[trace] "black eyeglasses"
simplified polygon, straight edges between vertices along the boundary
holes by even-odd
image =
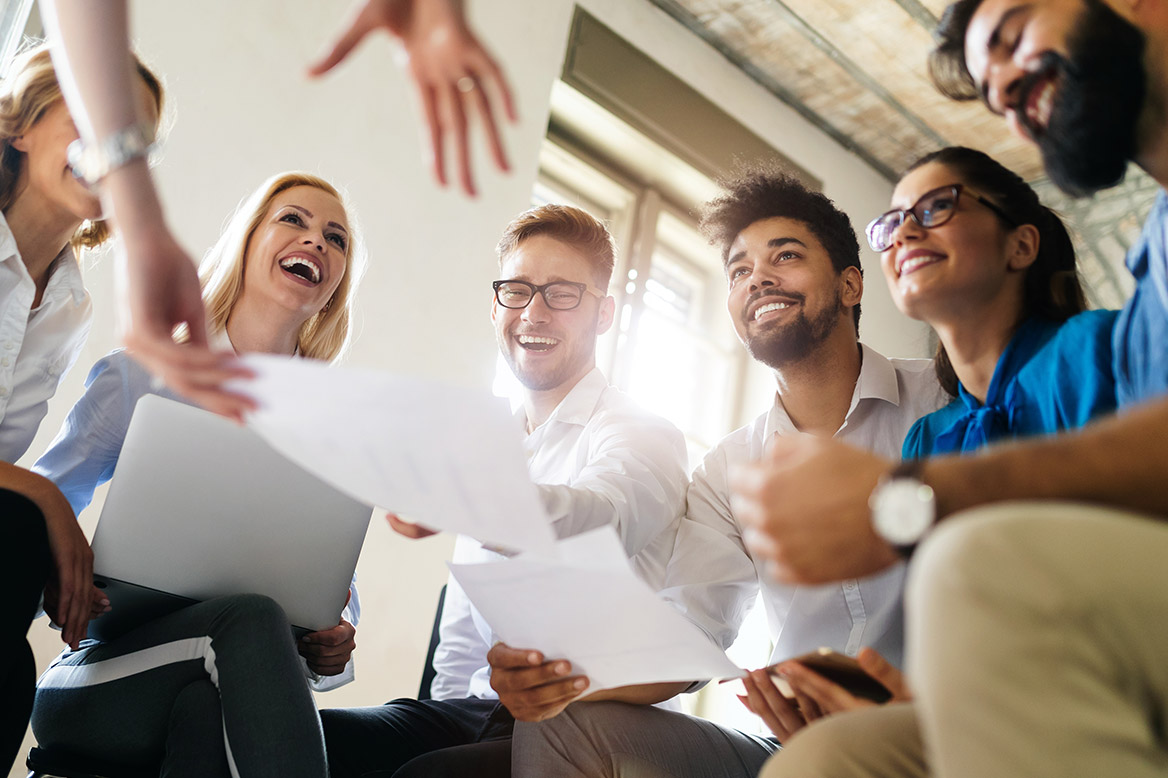
[[[604,295],[592,289],[585,283],[565,281],[556,281],[541,285],[536,285],[520,280],[497,280],[492,283],[496,299],[501,306],[511,309],[522,309],[527,307],[537,293],[541,294],[547,307],[556,310],[571,310],[579,307],[585,292],[602,299]]]
[[[960,196],[964,193],[986,206],[1014,228],[1019,224],[999,206],[988,199],[966,188],[961,184],[955,184],[934,189],[924,194],[910,208],[890,210],[873,220],[867,227],[866,232],[870,246],[877,252],[883,252],[893,245],[893,235],[896,229],[903,224],[905,219],[910,216],[921,228],[929,229],[940,226],[948,222],[956,212]]]

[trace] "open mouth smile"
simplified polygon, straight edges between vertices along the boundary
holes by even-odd
[[[526,350],[531,351],[541,352],[550,350],[559,344],[559,339],[547,336],[526,334],[518,334],[516,339],[520,346]]]
[[[278,263],[281,269],[287,274],[303,280],[314,286],[320,283],[322,278],[322,268],[318,261],[310,257],[300,254],[295,254],[281,258]]]
[[[904,277],[926,266],[942,261],[944,257],[936,253],[923,251],[915,251],[909,253],[906,257],[898,260],[897,267],[897,273],[898,277]]]
[[[748,322],[757,322],[769,315],[798,306],[801,301],[795,298],[770,294],[752,303],[753,309],[748,304],[744,320]]]
[[[1024,94],[1023,110],[1024,126],[1035,140],[1045,134],[1050,121],[1056,89],[1056,75],[1053,69],[1049,69],[1035,79]]]

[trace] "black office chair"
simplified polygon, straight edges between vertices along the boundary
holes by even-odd
[[[428,649],[417,699],[422,700],[431,699],[430,687],[436,675],[436,670],[433,663],[435,655],[440,639],[440,626],[443,612],[447,586],[443,585],[440,591]]]
[[[79,757],[62,752],[33,747],[28,754],[26,765],[29,770],[28,778],[157,778],[159,770],[157,766],[147,767],[107,764],[85,757]],[[440,626],[446,594],[445,584],[440,591],[427,654],[417,699],[422,700],[431,699],[430,688],[436,673],[433,662],[440,637]]]

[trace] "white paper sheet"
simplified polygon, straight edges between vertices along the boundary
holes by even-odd
[[[660,598],[632,572],[613,528],[607,527],[557,542],[555,558],[527,553],[498,563],[450,564],[453,575],[500,640],[514,647],[539,650],[550,658],[565,658],[572,662],[574,672],[589,676],[591,691],[633,684],[673,681],[690,681],[739,676],[742,672],[696,627]]]
[[[279,452],[354,498],[377,505],[432,528],[469,535],[486,544],[512,549],[550,552],[555,539],[534,484],[530,480],[521,443],[521,430],[502,399],[454,386],[372,370],[330,367],[316,361],[249,354],[242,362],[256,373],[255,379],[233,382],[230,388],[255,398],[260,406],[246,421]]]

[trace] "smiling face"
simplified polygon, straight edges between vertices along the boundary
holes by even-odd
[[[295,186],[281,192],[274,197],[248,242],[245,257],[243,288],[240,299],[265,300],[286,309],[301,312],[306,319],[323,309],[340,283],[346,268],[349,231],[346,213],[340,201],[331,194],[313,186]]]
[[[965,36],[965,59],[968,70],[990,108],[1005,117],[1015,133],[1039,146],[1048,174],[1059,187],[1074,195],[1088,194],[1121,181],[1128,161],[1135,156],[1137,124],[1144,104],[1147,79],[1143,63],[1144,35],[1099,0],[983,0],[972,17]]]
[[[858,269],[849,267],[837,273],[827,252],[810,228],[801,221],[780,217],[773,217],[754,222],[736,236],[727,254],[726,270],[729,284],[727,307],[738,336],[754,358],[775,369],[804,358],[817,346],[842,327],[847,327],[854,333],[851,308],[860,301],[862,283]]]
[[[594,367],[596,339],[612,325],[614,299],[585,293],[579,306],[571,310],[554,310],[548,307],[540,294],[536,294],[525,309],[507,309],[493,301],[491,314],[500,350],[513,373],[528,390],[544,392],[573,386]],[[538,234],[522,240],[505,258],[500,269],[500,279],[526,281],[538,286],[558,280],[583,283],[594,289],[596,282],[595,263],[585,254],[569,244],[554,238]]]
[[[1013,231],[990,208],[976,200],[968,190],[957,199],[954,215],[946,222],[930,229],[923,228],[909,217],[893,232],[893,245],[882,253],[881,266],[894,301],[901,311],[912,318],[932,323],[972,303],[995,299],[1004,293],[1020,295],[1024,277],[1018,258],[1011,251],[1013,244],[1009,239]],[[926,193],[939,187],[965,183],[953,170],[938,162],[930,162],[908,173],[896,186],[891,203],[893,208],[909,208]]]

